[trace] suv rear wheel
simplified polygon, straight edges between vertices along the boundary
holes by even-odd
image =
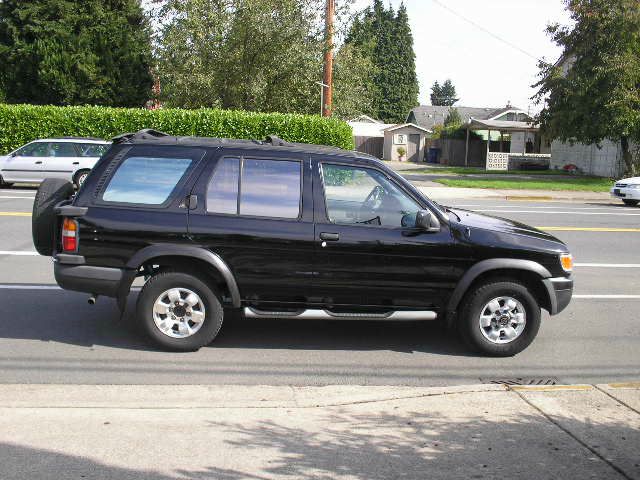
[[[458,321],[458,329],[463,339],[469,346],[482,353],[493,356],[512,356],[525,349],[535,338],[539,330],[541,319],[541,311],[538,303],[525,286],[514,281],[485,283],[469,294],[463,302],[463,306]]]
[[[224,315],[220,300],[213,290],[198,278],[186,273],[171,271],[165,271],[155,275],[148,280],[141,291],[137,303],[137,319],[141,328],[154,343],[165,349],[177,351],[194,351],[210,343],[217,335],[222,325]]]

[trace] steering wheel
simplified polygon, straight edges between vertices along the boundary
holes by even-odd
[[[362,205],[361,211],[366,208],[373,210],[377,201],[381,200],[385,192],[382,186],[376,185],[371,191],[366,198]]]

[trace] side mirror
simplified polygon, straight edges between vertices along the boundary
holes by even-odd
[[[439,232],[441,227],[440,223],[438,219],[431,211],[427,210],[419,210],[416,215],[416,219],[415,226],[426,231],[431,232]]]

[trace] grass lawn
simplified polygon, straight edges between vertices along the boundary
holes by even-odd
[[[452,175],[482,174],[495,175],[507,174],[542,175],[568,175],[568,173],[562,170],[516,170],[506,171],[496,170],[488,171],[482,168],[468,167],[458,167],[453,166],[449,167],[436,167],[419,169],[415,169],[402,171],[403,174],[445,174]]]
[[[541,178],[531,179],[518,179],[517,181],[506,179],[489,179],[462,177],[458,179],[434,179],[435,182],[452,187],[495,189],[519,189],[566,191],[577,191],[608,192],[614,182],[608,178],[586,177],[580,177],[568,179]]]

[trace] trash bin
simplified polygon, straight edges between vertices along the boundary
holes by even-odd
[[[441,150],[440,148],[432,147],[431,146],[428,150],[427,159],[427,163],[431,163],[435,164],[439,163],[439,159]]]

